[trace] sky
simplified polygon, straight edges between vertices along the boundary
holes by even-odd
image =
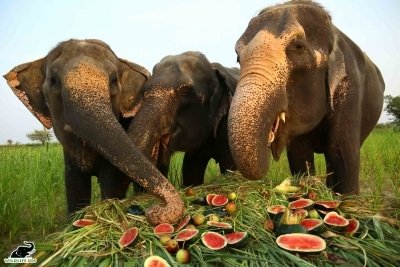
[[[190,50],[203,52],[211,62],[218,62],[228,67],[237,66],[234,46],[237,40],[247,27],[248,23],[262,8],[284,2],[277,0],[167,0],[150,0],[142,1],[116,0],[112,1],[100,0],[15,0],[11,1],[0,1],[0,74],[3,75],[17,65],[44,57],[54,47],[61,41],[73,38],[80,39],[92,38],[104,40],[118,56],[142,65],[149,70],[166,55],[177,54]],[[317,1],[330,12],[334,24],[360,46],[381,70],[386,84],[386,95],[400,96],[400,54],[399,50],[400,38],[400,0],[321,0]],[[44,128],[12,92],[4,79],[0,78],[0,144],[4,144],[10,139],[14,142],[29,143],[26,133]],[[380,122],[387,122],[390,117],[383,112]]]

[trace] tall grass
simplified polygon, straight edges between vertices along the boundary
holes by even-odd
[[[7,256],[13,244],[18,244],[25,240],[41,240],[48,234],[58,228],[65,223],[66,206],[62,149],[60,145],[50,145],[49,147],[43,146],[10,146],[0,147],[0,256]],[[363,194],[372,198],[378,210],[385,204],[398,216],[400,207],[400,132],[396,132],[391,129],[375,129],[363,145],[361,156],[361,171],[360,176]],[[286,157],[283,153],[281,159],[277,162],[272,163],[271,168],[265,181],[272,184],[282,180],[290,175]],[[183,153],[175,153],[170,168],[169,175],[171,182],[175,185],[181,185],[181,169]],[[218,164],[211,160],[205,175],[205,182],[209,183],[218,178],[220,174]],[[316,162],[317,174],[325,174],[325,165],[323,156],[316,154]],[[100,199],[98,186],[95,178],[92,179],[93,191],[92,202]],[[133,194],[131,188],[127,195]]]

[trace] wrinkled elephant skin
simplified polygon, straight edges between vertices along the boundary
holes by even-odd
[[[260,179],[266,175],[269,167],[269,157],[270,151],[276,161],[286,146],[290,168],[293,175],[314,172],[314,153],[323,153],[326,160],[328,177],[327,184],[339,193],[359,193],[359,181],[360,149],[363,142],[372,130],[380,115],[383,104],[384,81],[379,70],[363,51],[343,33],[333,25],[329,14],[319,5],[310,1],[293,1],[266,8],[251,20],[246,30],[237,42],[235,47],[241,68],[241,75],[232,102],[228,120],[228,129],[229,141],[233,157],[237,167],[243,175],[251,179]]]
[[[178,55],[171,55],[164,58],[154,66],[152,77],[146,82],[143,102],[141,107],[128,131],[128,133],[135,144],[148,157],[167,175],[170,158],[171,154],[176,151],[184,151],[183,170],[183,186],[198,185],[203,183],[205,169],[210,158],[214,158],[219,163],[222,172],[235,168],[228,144],[227,133],[227,116],[230,102],[236,86],[240,71],[236,68],[227,68],[217,63],[210,63],[204,55],[198,52],[189,51]]]
[[[139,151],[129,139],[126,130],[139,106],[143,91],[143,86],[150,76],[145,68],[117,57],[107,44],[98,40],[70,40],[61,43],[44,58],[15,67],[5,77],[13,91],[28,108],[47,128],[54,127],[55,134],[63,146],[65,166],[65,178],[68,206],[68,211],[72,213],[90,203],[91,185],[91,176],[95,175],[99,177],[103,198],[124,198],[131,178],[149,192],[154,194],[165,202],[165,206],[153,206],[148,210],[146,215],[150,223],[156,224],[162,222],[175,223],[182,215],[184,207],[177,191],[162,175]]]

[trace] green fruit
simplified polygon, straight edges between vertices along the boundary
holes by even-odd
[[[170,239],[171,241],[171,237],[169,235],[165,234],[161,236],[160,236],[159,240],[162,245],[165,246]]]
[[[219,222],[220,220],[219,216],[216,215],[216,214],[212,214],[208,216],[208,221]]]
[[[319,214],[317,210],[313,209],[308,211],[308,216],[313,219],[319,219]]]
[[[237,194],[234,192],[232,192],[228,194],[228,199],[231,201],[235,201],[237,198]]]
[[[205,216],[203,214],[199,213],[195,214],[192,218],[193,222],[195,226],[199,226],[205,223]]]
[[[190,260],[190,252],[188,250],[184,249],[180,249],[177,251],[176,258],[176,259],[178,263],[187,264]]]

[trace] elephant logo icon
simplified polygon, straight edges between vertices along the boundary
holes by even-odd
[[[32,258],[32,256],[36,251],[34,242],[30,241],[24,241],[24,245],[19,246],[14,250],[11,253],[9,257],[4,259],[5,264],[6,263],[36,263],[37,259]]]

